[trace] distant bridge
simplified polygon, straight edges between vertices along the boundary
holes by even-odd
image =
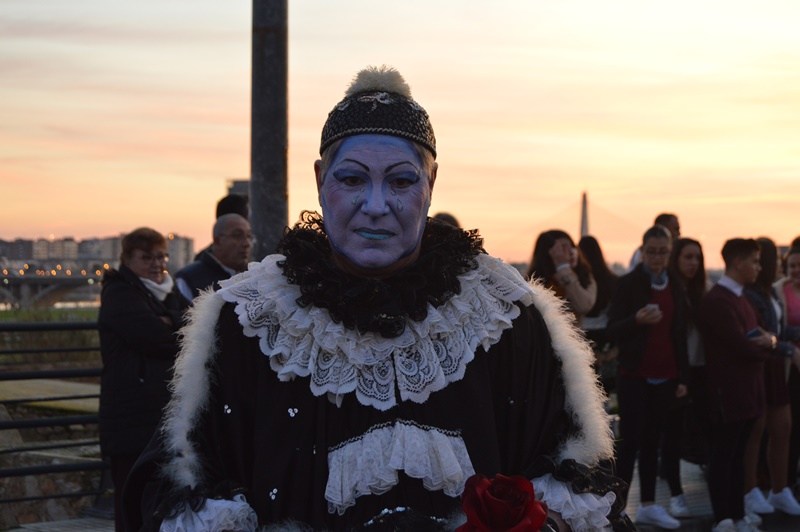
[[[64,299],[66,295],[74,291],[99,282],[95,276],[76,275],[72,276],[53,276],[29,274],[23,276],[10,275],[0,277],[0,303],[9,303],[13,307],[22,309],[51,307],[56,303]]]

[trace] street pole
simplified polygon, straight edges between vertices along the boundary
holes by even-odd
[[[253,247],[253,260],[260,261],[267,255],[273,253],[287,223],[288,216],[287,169],[288,130],[287,94],[288,76],[288,11],[287,0],[253,0],[252,69],[251,94],[251,154],[250,195],[250,222],[256,241]]]

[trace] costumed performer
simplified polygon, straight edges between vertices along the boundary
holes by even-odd
[[[612,436],[600,389],[592,369],[593,354],[556,297],[541,285],[527,283],[514,268],[484,253],[477,231],[467,231],[427,218],[437,172],[435,137],[426,111],[411,98],[410,89],[396,69],[381,67],[362,70],[325,122],[315,174],[323,216],[305,211],[299,223],[285,233],[278,251],[196,300],[175,371],[172,397],[159,438],[143,456],[126,490],[132,530],[252,530],[259,527],[347,530],[394,527],[411,515],[441,531],[458,526],[462,491],[471,475],[517,475],[532,479],[536,498],[548,504],[552,528],[584,530],[631,526],[615,493],[622,484],[596,466],[613,455]]]

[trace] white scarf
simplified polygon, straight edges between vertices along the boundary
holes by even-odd
[[[174,284],[172,277],[168,274],[165,274],[164,280],[159,284],[147,278],[139,278],[148,290],[162,303],[172,291]]]

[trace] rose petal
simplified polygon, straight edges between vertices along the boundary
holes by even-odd
[[[476,531],[490,531],[490,526],[487,520],[488,513],[485,504],[485,497],[492,482],[482,475],[476,474],[469,478],[466,483],[462,498],[462,509],[467,517],[467,524],[472,525]]]
[[[462,508],[467,518],[467,523],[458,528],[456,532],[498,532],[502,531],[523,532],[538,530],[546,522],[547,514],[546,505],[536,500],[532,483],[523,476],[508,477],[499,474],[493,479],[489,479],[477,473],[467,480],[462,497]]]
[[[488,512],[488,521],[493,528],[503,530],[512,527],[522,519],[526,514],[526,507],[530,500],[527,495],[516,490],[509,489],[508,485],[499,485],[496,482],[486,493],[484,502]]]

